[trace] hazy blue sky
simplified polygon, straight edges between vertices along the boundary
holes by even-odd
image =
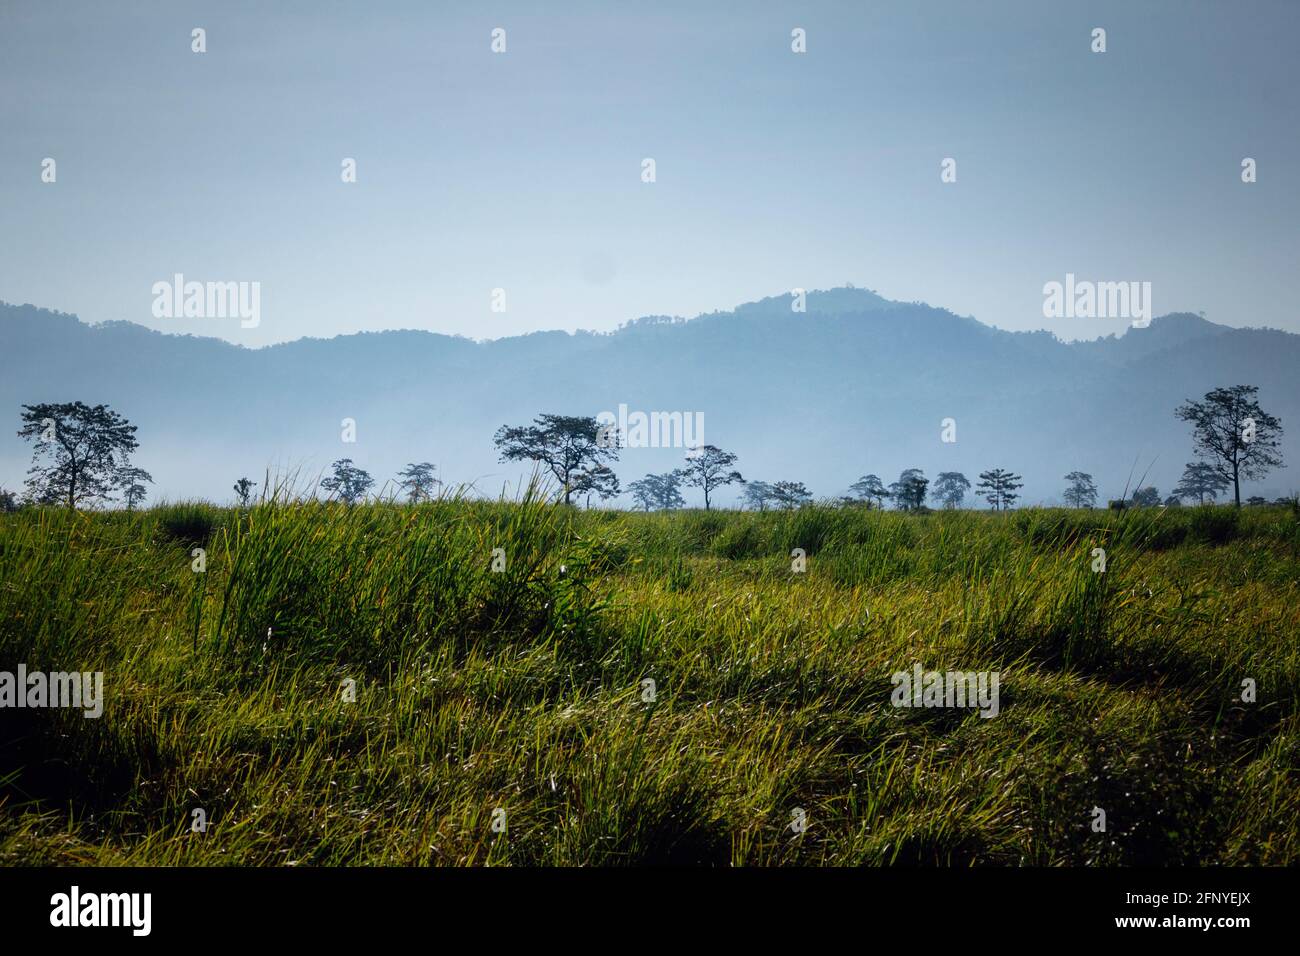
[[[0,21],[0,299],[75,312],[88,321],[123,319],[253,344],[398,326],[488,338],[546,328],[608,328],[645,313],[693,315],[783,291],[855,283],[900,300],[921,299],[1005,328],[1052,327],[1042,316],[1042,284],[1071,272],[1085,279],[1151,281],[1155,313],[1204,310],[1215,322],[1300,329],[1295,300],[1300,114],[1295,47],[1300,3],[1224,2],[484,3],[75,3],[2,0]],[[242,330],[237,320],[154,320],[151,285],[179,271],[191,279],[260,281],[262,325]],[[342,158],[358,160],[358,184],[340,182]],[[1260,181],[1244,186],[1239,162],[1256,158]],[[957,158],[958,182],[941,184],[939,162]],[[1090,52],[1090,31],[1107,29],[1108,53]],[[208,52],[191,53],[191,28],[206,28]],[[506,28],[508,53],[490,52],[492,28]],[[807,54],[791,53],[791,28],[807,30]],[[57,159],[57,184],[40,183],[44,157]],[[508,312],[489,310],[492,288],[506,288]],[[641,183],[642,158],[657,160],[657,183]]]

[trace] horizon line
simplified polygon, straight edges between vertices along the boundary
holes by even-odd
[[[258,351],[305,342],[327,342],[356,336],[401,333],[425,334],[480,345],[523,339],[535,335],[563,334],[572,338],[581,335],[612,337],[647,319],[662,319],[664,324],[687,324],[718,316],[734,316],[742,309],[775,300],[792,298],[794,292],[788,291],[736,304],[729,309],[701,312],[689,317],[659,313],[645,313],[632,318],[609,330],[548,328],[498,337],[473,338],[460,334],[407,326],[394,326],[382,329],[362,329],[323,337],[306,335],[263,344],[248,344],[233,341],[223,336],[177,331],[166,331],[129,319],[107,319],[96,322],[85,320],[78,314],[32,303],[16,303],[0,298],[0,307],[25,308],[73,319],[90,330],[126,324],[150,333],[173,338],[185,338],[216,342],[246,351]],[[1138,327],[1127,321],[1121,331],[1100,332],[1093,338],[1063,338],[1058,331],[1045,327],[1030,329],[1007,329],[970,315],[961,315],[923,300],[904,301],[886,298],[868,287],[848,285],[806,290],[806,297],[844,291],[868,293],[886,304],[877,311],[891,311],[897,308],[920,307],[977,323],[985,328],[1012,336],[1050,334],[1061,344],[1069,346],[1125,337],[1130,331]],[[1230,331],[1270,331],[1296,335],[1300,333],[1269,326],[1230,325],[1207,318],[1203,312],[1174,311],[1153,316],[1149,324],[1175,317],[1197,318],[1211,325]],[[810,309],[806,312],[791,312],[797,316],[808,317],[864,314],[852,311],[836,312]]]

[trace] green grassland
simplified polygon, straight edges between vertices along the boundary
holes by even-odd
[[[944,865],[1295,864],[1300,858],[1300,521],[1290,508],[903,513],[812,507],[782,513],[578,511],[531,499],[508,504],[451,500],[416,505],[265,502],[244,512],[191,503],[132,513],[32,509],[0,517],[0,669],[104,671],[105,707],[100,720],[62,709],[0,710],[0,863],[142,865],[606,865],[660,863],[723,865]],[[891,674],[917,663],[927,668],[1000,671],[1001,713],[891,707]],[[191,550],[206,548],[206,572],[193,572]],[[1092,571],[1094,547],[1107,550],[1106,573]],[[1107,832],[1093,832],[1094,806],[1107,811]],[[792,572],[793,548],[807,552],[806,573]],[[206,811],[207,832],[191,831],[193,809]],[[1257,682],[1257,701],[1241,701],[1244,679]],[[795,809],[806,812],[806,833],[790,829]],[[504,551],[505,571],[492,571],[493,548]],[[505,810],[505,833],[492,830],[496,808]]]

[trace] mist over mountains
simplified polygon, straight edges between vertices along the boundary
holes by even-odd
[[[1067,471],[1093,473],[1103,502],[1143,476],[1166,495],[1192,457],[1190,431],[1172,415],[1177,404],[1217,386],[1257,384],[1261,406],[1282,420],[1284,468],[1242,491],[1272,498],[1296,490],[1300,448],[1300,335],[1267,329],[1233,329],[1190,314],[1171,314],[1106,338],[1065,342],[1048,332],[1006,332],[922,303],[892,303],[867,290],[850,287],[808,293],[806,313],[792,313],[789,294],[686,320],[652,316],[636,320],[609,334],[548,332],[483,342],[420,331],[367,333],[248,349],[210,338],[164,334],[122,321],[89,326],[67,314],[0,303],[0,486],[19,489],[30,461],[30,447],[16,437],[20,404],[46,401],[106,403],[139,426],[136,464],[154,474],[151,501],[199,496],[227,502],[236,477],[295,471],[313,480],[337,458],[349,457],[383,483],[408,461],[433,460],[447,483],[471,483],[483,495],[513,494],[525,469],[498,461],[491,437],[501,424],[523,424],[540,412],[594,415],[617,410],[703,412],[705,441],[739,454],[738,468],[747,479],[804,481],[817,497],[836,497],[869,471],[890,483],[906,467],[966,473],[1002,466],[1024,475],[1023,504],[1059,503]],[[615,470],[623,483],[680,464],[681,450],[626,447]],[[956,420],[956,443],[940,441],[943,419]],[[344,418],[356,419],[356,443],[340,440]],[[726,506],[740,494],[735,485],[717,497]]]

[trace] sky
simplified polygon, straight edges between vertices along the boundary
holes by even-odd
[[[371,330],[412,327],[484,340],[545,329],[611,329],[642,314],[697,315],[792,289],[856,284],[901,301],[922,300],[1006,329],[1045,328],[1043,285],[1071,274],[1096,281],[1150,281],[1154,312],[1199,311],[1217,323],[1300,330],[1292,289],[1299,258],[1300,85],[1294,50],[1300,2],[1163,2],[545,3],[315,2],[2,2],[0,6],[0,299],[254,345]],[[189,281],[259,282],[260,319],[154,317],[154,284],[180,273]],[[1256,159],[1258,182],[1241,182],[1242,158]],[[955,158],[957,182],[941,183],[940,163]],[[206,53],[192,52],[192,29],[206,30]],[[1095,27],[1106,29],[1106,53],[1091,51]],[[806,31],[806,53],[791,51],[793,29]],[[357,182],[342,182],[344,159],[356,160]],[[505,30],[505,53],[492,52],[493,29]],[[44,159],[55,159],[55,182],[41,182]],[[643,159],[655,160],[655,182],[643,182]]]

